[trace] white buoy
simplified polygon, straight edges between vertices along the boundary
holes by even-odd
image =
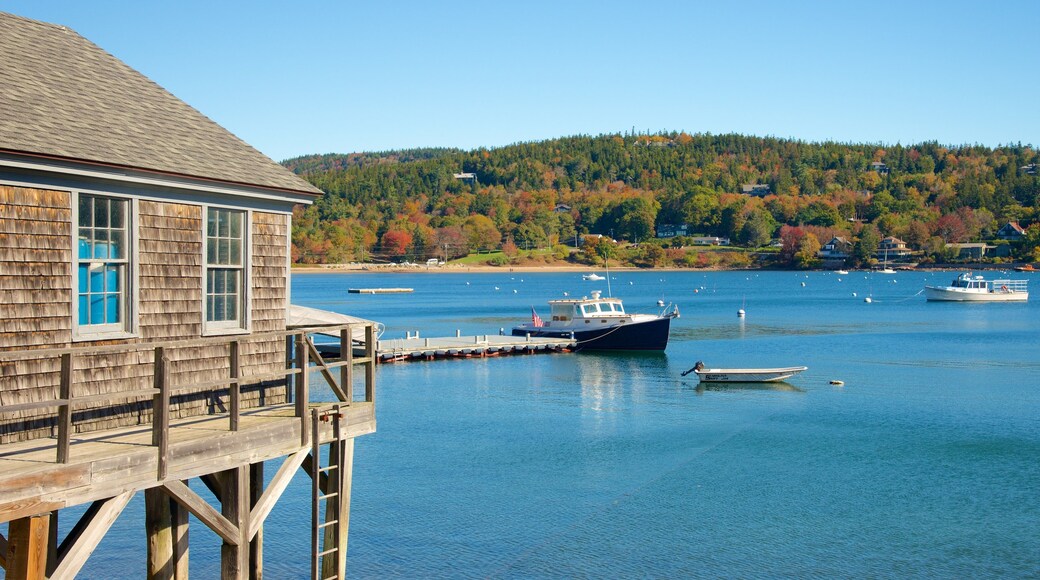
[[[872,298],[868,296],[864,300],[864,302],[868,303],[872,303]]]
[[[744,318],[745,316],[745,310],[743,309],[738,309],[737,314],[739,319],[740,318]]]
[[[515,288],[513,291],[514,294],[518,293],[518,292]]]
[[[852,295],[853,297],[857,297],[859,295],[855,292],[853,292]]]
[[[699,293],[699,289],[694,289],[694,293]]]
[[[804,283],[803,281],[801,284],[802,287],[805,287],[806,285],[805,281]]]
[[[838,278],[837,281],[840,282],[843,280],[840,278]]]

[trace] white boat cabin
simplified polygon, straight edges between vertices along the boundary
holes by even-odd
[[[549,302],[551,311],[551,318],[552,322],[568,323],[575,319],[591,318],[622,317],[626,316],[621,299],[615,298],[602,298],[599,291],[594,291],[591,298],[553,300]]]

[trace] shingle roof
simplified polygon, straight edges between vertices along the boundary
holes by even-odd
[[[140,73],[76,33],[64,27],[0,12],[0,150],[30,153],[297,192],[320,194],[318,190],[241,140]]]

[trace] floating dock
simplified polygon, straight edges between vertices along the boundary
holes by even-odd
[[[570,339],[546,338],[534,338],[523,336],[478,335],[466,336],[428,338],[410,337],[402,339],[378,340],[376,347],[376,359],[380,363],[403,361],[431,360],[443,358],[480,358],[503,355],[570,352],[576,349],[577,341]]]
[[[414,291],[413,288],[350,288],[347,293],[362,294],[382,294],[405,293],[410,293]]]

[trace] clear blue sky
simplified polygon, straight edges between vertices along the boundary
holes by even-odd
[[[276,160],[312,153],[371,151],[424,146],[491,147],[577,134],[677,130],[861,142],[910,143],[933,139],[945,144],[1040,143],[1040,74],[1040,1],[668,1],[349,1],[99,0],[0,0],[0,10],[73,28]]]

